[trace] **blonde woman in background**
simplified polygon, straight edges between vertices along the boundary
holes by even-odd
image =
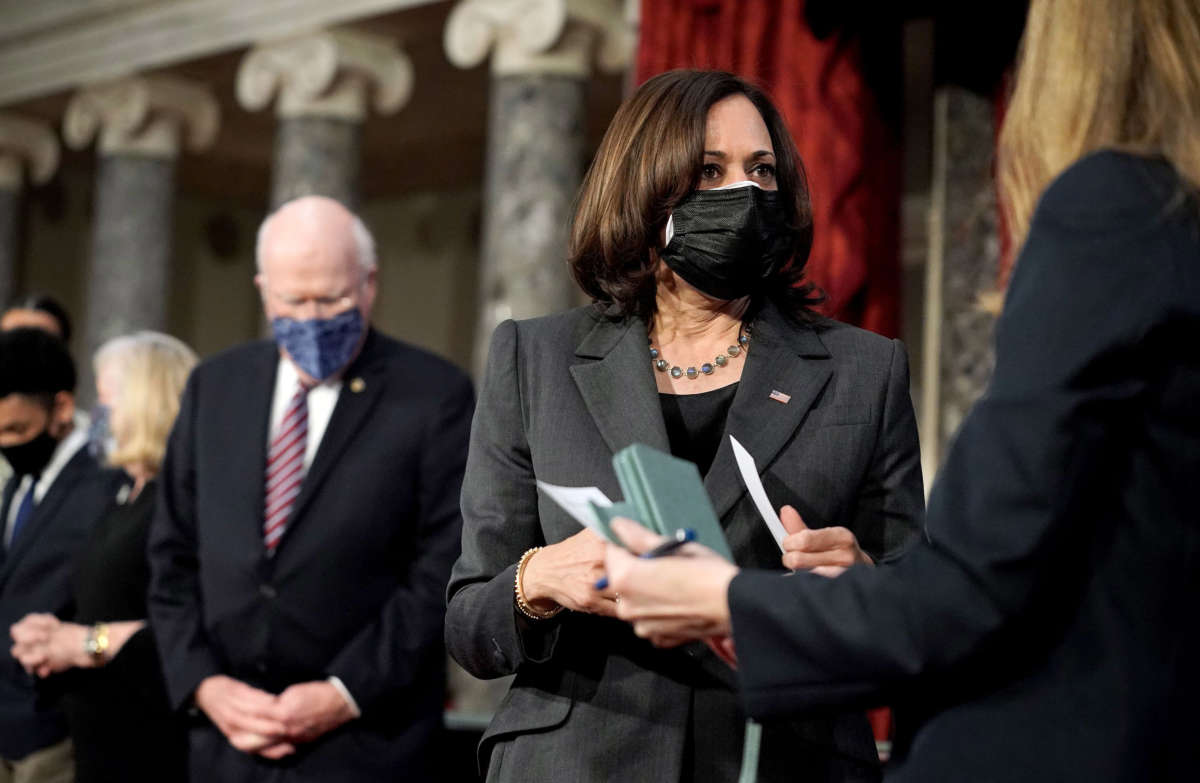
[[[29,673],[44,678],[53,675],[64,691],[64,706],[76,750],[77,782],[152,780],[172,781],[186,779],[184,727],[169,711],[154,641],[145,620],[149,576],[145,553],[147,534],[155,503],[154,480],[160,466],[185,382],[197,359],[193,351],[175,338],[154,332],[141,332],[109,341],[97,351],[94,362],[99,403],[108,409],[111,435],[106,439],[108,463],[124,470],[131,482],[96,527],[78,562],[74,582],[75,602],[73,622],[64,622],[49,614],[31,614],[12,627],[13,653]]]
[[[929,501],[926,538],[894,564],[851,568],[834,580],[799,572],[788,578],[736,568],[695,547],[688,556],[642,561],[613,546],[606,555],[610,586],[622,595],[617,615],[633,622],[637,633],[667,645],[702,636],[732,634],[739,661],[742,698],[758,719],[887,700],[901,706],[891,779],[910,781],[1178,781],[1200,777],[1200,627],[1195,618],[1200,586],[1200,519],[1195,492],[1200,469],[1200,3],[1196,0],[1033,0],[1015,90],[1001,139],[1001,187],[1021,251],[996,331],[996,367],[990,386],[963,424]],[[623,534],[635,552],[655,545],[659,538],[629,522]],[[791,548],[808,535],[800,532],[784,541]]]

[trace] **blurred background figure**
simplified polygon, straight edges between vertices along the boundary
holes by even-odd
[[[0,451],[15,473],[5,484],[0,505],[3,538],[0,553],[0,627],[5,635],[5,650],[11,648],[10,626],[29,613],[69,614],[73,602],[71,580],[75,558],[119,488],[120,473],[103,468],[87,449],[87,433],[74,424],[75,367],[62,341],[40,329],[21,328],[0,332]],[[44,692],[11,655],[0,656],[0,780],[70,780],[73,773],[72,753],[65,722],[52,693]]]
[[[370,325],[377,284],[374,241],[363,223],[343,205],[325,197],[308,196],[288,202],[264,221],[258,241],[260,265],[255,281],[275,338],[239,346],[199,365],[192,375],[167,452],[149,545],[151,564],[150,617],[161,652],[172,708],[198,707],[205,717],[189,729],[193,780],[260,781],[439,779],[435,746],[441,727],[445,688],[444,590],[460,541],[459,496],[473,404],[472,386],[464,373],[444,360],[383,335]]]
[[[93,530],[76,563],[72,582],[74,599],[68,622],[47,613],[29,614],[12,628],[13,654],[28,672],[41,678],[57,675],[54,687],[65,692],[64,707],[75,749],[76,781],[186,780],[186,733],[183,716],[170,711],[152,631],[147,625],[146,596],[150,579],[145,546],[155,503],[155,482],[187,377],[196,362],[196,354],[179,340],[161,333],[142,332],[110,340],[97,352],[94,362],[98,397],[110,435],[100,437],[98,444],[108,465],[122,469],[131,480]]]
[[[13,300],[0,316],[0,331],[24,327],[41,329],[61,339],[65,344],[69,344],[72,334],[70,316],[57,300],[45,294],[33,294]],[[76,427],[85,430],[90,426],[90,421],[86,412],[77,408],[74,417]],[[11,474],[11,468],[6,460],[0,459],[0,482],[6,481]]]

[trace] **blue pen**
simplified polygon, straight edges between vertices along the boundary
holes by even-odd
[[[651,559],[661,557],[669,554],[695,539],[695,530],[688,528],[682,528],[675,531],[673,539],[669,540],[640,555],[640,559]],[[608,579],[606,575],[597,581],[594,586],[596,590],[605,590],[608,586]]]

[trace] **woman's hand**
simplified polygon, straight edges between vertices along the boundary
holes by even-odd
[[[610,586],[621,597],[616,605],[618,617],[631,622],[637,635],[649,639],[658,646],[668,647],[713,637],[727,637],[732,633],[727,597],[728,586],[738,571],[737,567],[706,547],[694,543],[688,544],[668,556],[652,559],[642,559],[636,556],[667,540],[628,520],[614,520],[612,528],[629,549],[609,545],[604,559]],[[718,642],[718,646],[732,656],[732,643]]]
[[[602,591],[595,590],[595,584],[604,574],[605,541],[590,530],[584,530],[558,543],[546,546],[531,556],[525,566],[522,579],[522,589],[527,602],[539,611],[549,611],[560,605],[572,610],[612,617],[616,616],[615,592],[612,588]]]
[[[805,525],[799,513],[792,506],[783,506],[780,511],[780,520],[789,534],[782,542],[784,552],[781,563],[790,570],[807,570],[826,577],[836,577],[852,565],[861,564],[873,565],[872,559],[860,548],[854,533],[844,527],[834,527],[810,529]]]
[[[43,678],[70,668],[92,665],[84,647],[88,631],[87,626],[62,622],[50,614],[29,614],[11,627],[10,632],[14,642],[11,651],[27,672]]]

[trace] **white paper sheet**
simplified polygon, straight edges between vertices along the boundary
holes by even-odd
[[[607,538],[606,533],[591,508],[591,502],[602,507],[612,506],[612,501],[596,487],[564,487],[537,480],[537,487],[566,511],[573,518],[602,537]]]
[[[766,494],[753,458],[750,454],[734,436],[730,435],[731,443],[742,480],[766,525],[780,548],[783,552],[782,540],[788,535]]]

